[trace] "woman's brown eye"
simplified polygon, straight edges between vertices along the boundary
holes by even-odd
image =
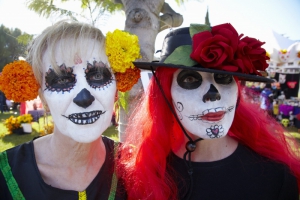
[[[215,83],[227,85],[231,83],[232,83],[233,79],[233,76],[232,75],[224,74],[214,74],[214,80],[217,82]]]
[[[189,89],[195,89],[199,87],[202,83],[202,76],[196,71],[187,70],[183,70],[178,74],[177,78],[177,82],[179,86],[185,89],[191,90]]]
[[[185,77],[184,82],[188,83],[192,83],[197,81],[199,80],[193,77],[194,76],[190,76],[186,78]]]

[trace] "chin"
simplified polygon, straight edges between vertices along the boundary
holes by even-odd
[[[86,136],[88,135],[80,135],[79,137],[79,135],[71,137],[73,140],[79,143],[91,143],[95,141],[100,138],[102,134],[98,135],[100,134],[95,135],[95,133],[92,137],[92,135]]]

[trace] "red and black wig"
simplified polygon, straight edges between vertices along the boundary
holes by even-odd
[[[129,200],[144,199],[149,199],[153,200],[162,199],[177,199],[177,188],[172,176],[172,166],[167,166],[167,157],[171,150],[179,148],[181,145],[185,145],[183,132],[167,104],[166,101],[153,77],[146,93],[137,106],[130,119],[126,133],[127,138],[123,146],[120,150],[121,156],[118,167],[119,173],[118,173],[125,182]],[[239,142],[249,147],[260,155],[264,156],[287,165],[297,178],[299,189],[300,183],[300,158],[295,149],[300,149],[295,140],[285,135],[283,127],[270,117],[268,117],[264,111],[260,109],[258,105],[252,103],[243,98],[242,89],[237,81],[239,89],[239,100],[234,119],[228,135],[234,138]],[[169,102],[172,102],[171,95],[171,87],[173,74],[177,69],[160,67],[156,71],[156,75]]]

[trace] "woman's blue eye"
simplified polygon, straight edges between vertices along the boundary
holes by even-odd
[[[94,61],[93,64],[88,63],[87,68],[85,71],[86,77],[86,79],[89,85],[93,88],[101,88],[108,85],[112,82],[113,78],[112,73],[108,67],[103,63],[100,61],[101,62]]]
[[[53,91],[58,91],[56,92],[65,91],[69,91],[74,88],[76,81],[76,77],[74,73],[73,75],[73,69],[70,67],[67,68],[63,63],[60,67],[61,73],[61,75],[58,75],[54,70],[50,68],[46,74],[45,79],[46,90]]]

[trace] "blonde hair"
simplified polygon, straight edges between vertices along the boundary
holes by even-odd
[[[47,49],[47,53],[51,59],[51,64],[55,72],[59,74],[60,71],[55,60],[55,54],[57,45],[60,43],[61,48],[63,55],[67,58],[72,58],[73,64],[74,66],[74,55],[78,55],[80,57],[83,52],[86,52],[86,48],[94,48],[86,45],[86,39],[93,39],[100,42],[103,46],[103,51],[105,51],[105,38],[101,31],[97,28],[91,25],[84,23],[77,22],[69,20],[62,20],[47,28],[38,36],[33,40],[29,46],[28,51],[28,55],[26,59],[32,66],[35,77],[40,85],[42,85],[43,77],[43,68],[45,67],[43,63],[43,58]],[[42,89],[40,87],[39,95],[45,106],[45,102]],[[70,62],[71,59],[66,60]]]

